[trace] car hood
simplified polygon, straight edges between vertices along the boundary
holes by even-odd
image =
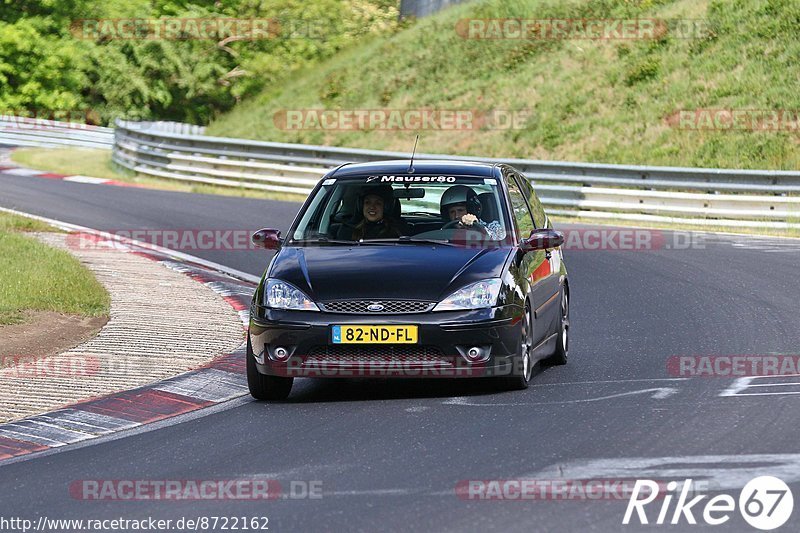
[[[486,278],[500,277],[511,248],[476,248],[436,245],[364,245],[351,247],[345,246],[290,247],[282,249],[274,261],[269,276],[292,283],[316,301],[325,301],[343,299],[401,299],[438,301],[464,285]]]

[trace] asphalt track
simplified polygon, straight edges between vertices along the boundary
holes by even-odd
[[[413,380],[392,381],[298,380],[289,401],[280,405],[238,400],[199,416],[179,418],[145,431],[0,466],[0,516],[92,519],[209,516],[269,517],[269,531],[598,531],[673,530],[755,531],[736,513],[722,526],[622,526],[626,501],[469,501],[456,496],[455,487],[464,480],[646,477],[664,480],[668,471],[641,466],[643,457],[688,477],[710,476],[719,489],[738,497],[738,490],[725,490],[733,478],[779,473],[800,499],[800,393],[795,377],[756,381],[738,387],[731,377],[676,379],[666,369],[671,355],[799,354],[800,289],[797,282],[800,241],[700,235],[696,248],[637,251],[565,251],[572,288],[571,360],[567,366],[543,369],[527,391],[496,393],[481,382]],[[0,178],[0,205],[97,229],[252,229],[266,226],[287,229],[297,209],[296,204],[93,185],[2,174]],[[322,482],[322,499],[283,498],[271,501],[86,501],[70,496],[69,485],[78,480],[179,480],[235,479],[264,476],[288,486],[293,479]],[[264,251],[198,251],[193,254],[259,276],[270,258]],[[800,513],[797,509],[783,530],[798,531]],[[660,503],[647,508],[653,522]],[[741,396],[749,391],[775,394]]]

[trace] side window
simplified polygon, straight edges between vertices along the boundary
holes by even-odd
[[[529,180],[520,174],[515,174],[519,183],[524,196],[528,199],[528,203],[532,213],[535,224],[537,228],[542,228],[546,227],[546,215],[544,209],[533,188]]]
[[[527,238],[535,227],[528,208],[526,200],[515,181],[510,176],[507,180],[510,200],[512,206],[513,214],[521,238]]]

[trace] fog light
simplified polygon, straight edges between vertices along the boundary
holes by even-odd
[[[463,345],[461,346],[456,346],[457,350],[466,362],[470,364],[487,362],[490,358],[492,345],[477,345],[475,346]]]
[[[273,353],[276,360],[280,361],[284,361],[288,359],[290,355],[290,351],[286,348],[281,346],[275,348]]]
[[[472,347],[467,350],[467,355],[468,359],[475,361],[479,360],[483,357],[483,352],[480,348],[476,347]]]

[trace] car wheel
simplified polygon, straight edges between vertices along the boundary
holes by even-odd
[[[555,365],[562,365],[566,364],[568,360],[569,340],[569,328],[570,324],[569,317],[569,301],[567,289],[565,287],[562,292],[558,339],[555,353],[548,359],[548,362]]]
[[[284,377],[263,375],[258,371],[248,334],[246,361],[246,369],[249,392],[255,399],[262,400],[284,400],[289,396],[293,383],[293,377]]]
[[[520,336],[520,352],[512,370],[512,376],[506,379],[507,390],[523,390],[528,388],[533,371],[532,357],[533,341],[533,331],[532,316],[529,305],[526,305],[525,309],[521,335]]]

